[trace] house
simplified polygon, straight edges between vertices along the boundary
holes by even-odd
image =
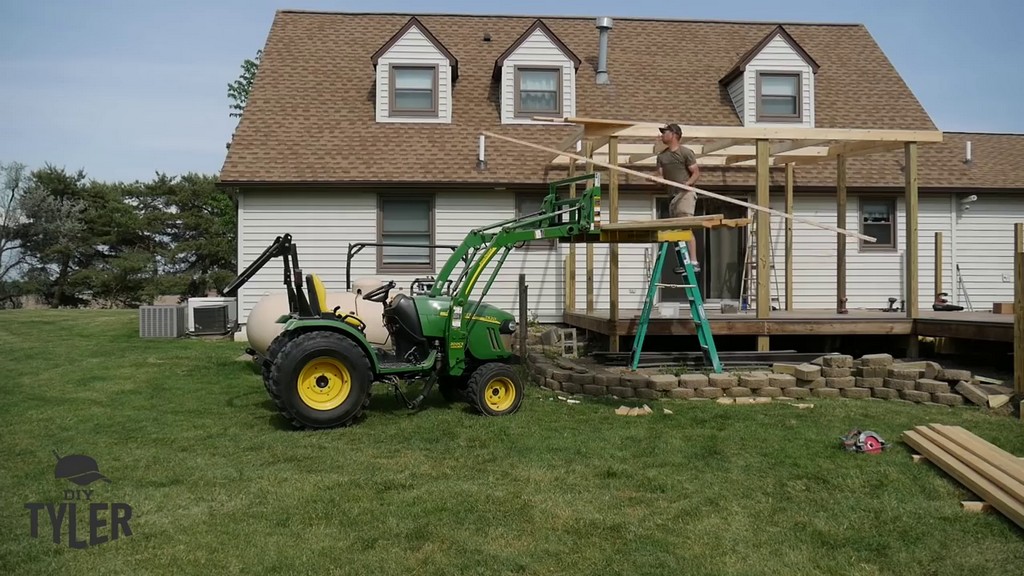
[[[649,19],[323,13],[279,10],[270,29],[254,88],[233,138],[221,174],[221,184],[239,190],[238,259],[242,269],[280,233],[293,234],[304,270],[320,273],[331,292],[346,289],[346,253],[353,242],[433,244],[438,248],[368,247],[351,259],[352,278],[371,276],[393,279],[406,288],[415,278],[435,274],[470,229],[533,211],[548,188],[546,183],[567,175],[545,152],[478,135],[485,130],[555,148],[573,134],[573,125],[539,121],[537,117],[588,117],[712,126],[776,126],[936,130],[935,124],[863,25],[716,22]],[[920,146],[920,303],[932,302],[933,233],[943,231],[944,287],[957,302],[957,267],[975,309],[1012,298],[1012,224],[1024,216],[1024,169],[1013,162],[1024,154],[1024,135],[946,133],[943,143]],[[874,245],[847,242],[849,308],[884,307],[889,297],[901,298],[903,154],[889,153],[850,159],[848,170],[849,205],[846,226],[878,238]],[[531,316],[545,323],[563,320],[567,246],[541,241],[513,252],[488,297],[493,304],[516,310],[518,275],[528,276]],[[835,309],[835,234],[798,223],[794,227],[794,307]],[[709,302],[742,297],[748,230],[719,230],[697,240],[706,251],[703,290]],[[832,224],[836,218],[834,161],[796,170],[794,214]],[[620,249],[620,305],[623,310],[642,306],[655,247],[623,244]],[[631,176],[620,179],[620,220],[648,219],[665,213],[666,196],[659,185]],[[753,203],[754,170],[744,167],[707,165],[698,187]],[[238,293],[241,322],[262,295],[281,290],[280,263],[272,263]],[[607,246],[595,248],[595,306],[608,306]],[[778,218],[772,224],[773,258],[781,271],[782,225]],[[745,217],[743,207],[708,201],[705,211]],[[781,211],[783,174],[772,170],[772,207]],[[773,297],[782,300],[783,279],[772,277]],[[585,282],[577,282],[576,300],[586,301]],[[577,270],[584,270],[585,250],[576,250]],[[662,299],[681,298],[667,290]]]

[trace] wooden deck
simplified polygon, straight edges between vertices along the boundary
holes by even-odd
[[[1013,342],[1014,315],[985,312],[937,312],[930,310],[921,310],[916,320],[907,319],[905,312],[888,312],[851,309],[848,314],[841,315],[829,310],[771,311],[769,319],[757,319],[754,311],[742,311],[732,314],[724,314],[716,310],[708,310],[707,314],[713,333],[717,336],[770,336],[855,335],[860,336],[883,335],[910,335],[1004,342]],[[695,329],[687,309],[683,307],[677,317],[660,317],[653,311],[648,327],[648,336],[694,335]],[[591,315],[584,311],[564,312],[563,321],[570,326],[610,336],[613,327],[607,310],[595,310]],[[621,310],[614,332],[621,336],[631,336],[636,333],[640,310]]]

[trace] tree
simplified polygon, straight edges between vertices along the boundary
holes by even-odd
[[[261,62],[262,50],[257,50],[255,59],[245,59],[241,66],[242,72],[237,80],[228,84],[228,96],[234,102],[228,107],[236,112],[229,113],[230,117],[240,118],[248,101],[249,95]]]
[[[25,254],[21,247],[21,241],[19,235],[19,228],[23,223],[23,213],[21,202],[29,182],[26,165],[15,162],[7,164],[0,163],[0,282],[9,281],[25,262]]]

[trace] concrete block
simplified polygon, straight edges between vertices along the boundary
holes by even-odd
[[[756,395],[760,397],[775,398],[781,397],[783,395],[783,391],[781,388],[773,387],[768,386],[760,389],[756,391]]]
[[[608,388],[606,386],[598,385],[583,385],[583,393],[587,395],[594,396],[603,396],[607,395]]]
[[[725,373],[717,374],[713,373],[708,376],[709,387],[716,387],[720,389],[727,389],[738,385],[738,377],[734,374]]]
[[[635,397],[635,389],[629,387],[617,386],[608,387],[608,391],[610,395],[616,396],[620,398],[631,398]]]
[[[559,381],[564,383],[572,381],[572,376],[574,372],[567,370],[561,369],[557,369],[552,371],[552,378]]]
[[[616,373],[597,373],[594,378],[594,384],[607,387],[612,386],[619,386],[621,376]]]
[[[826,387],[826,380],[823,376],[810,381],[806,381],[798,380],[798,386],[804,388],[811,389],[815,389],[822,388]]]
[[[776,374],[795,375],[796,364],[789,364],[775,363],[772,367],[772,373]]]
[[[792,388],[797,386],[797,380],[795,376],[788,374],[773,374],[768,375],[768,386],[784,389]]]
[[[853,375],[853,368],[830,368],[826,367],[822,369],[822,376],[829,378],[840,378],[849,377]]]
[[[923,378],[917,380],[915,388],[916,390],[932,394],[941,393],[949,393],[950,388],[948,383],[932,379]]]
[[[571,394],[578,394],[582,393],[582,386],[578,384],[571,382],[564,382],[562,385],[562,391]]]
[[[785,397],[796,399],[805,399],[811,397],[811,390],[804,388],[793,387],[782,390]]]
[[[884,386],[887,388],[900,391],[905,390],[914,390],[916,387],[916,380],[889,378],[884,378]]]
[[[562,383],[556,380],[550,378],[546,380],[545,385],[548,388],[554,391],[561,391]]]
[[[898,380],[906,380],[915,381],[919,378],[923,378],[925,372],[923,368],[919,369],[900,367],[895,367],[903,365],[898,365],[889,368],[887,374],[888,378]]]
[[[767,387],[769,381],[767,373],[760,372],[740,373],[739,382],[740,386],[755,390]]]
[[[970,381],[972,377],[972,373],[968,370],[950,369],[943,369],[940,375],[935,378],[950,383],[956,383],[962,381]]]
[[[696,393],[695,389],[685,388],[676,388],[678,389],[669,390],[667,394],[669,398],[678,399],[691,399],[695,397]]]
[[[748,397],[752,395],[752,390],[745,387],[738,386],[727,389],[725,392],[727,396],[732,397]]]
[[[854,359],[852,356],[846,355],[829,355],[822,358],[822,366],[826,368],[852,368]]]
[[[931,401],[931,394],[916,390],[910,389],[908,390],[901,390],[899,393],[902,399],[918,403],[927,402]]]
[[[884,379],[879,377],[880,378],[866,377],[859,377],[855,379],[855,386],[862,388],[879,388],[884,386]]]
[[[872,354],[861,356],[861,364],[863,368],[888,367],[895,363],[893,358],[890,354],[881,354]]]
[[[848,377],[826,378],[826,387],[839,389],[852,388],[855,386],[856,380],[853,376],[846,376]]]
[[[964,404],[964,397],[955,393],[932,393],[932,400],[937,403],[948,406],[960,406]]]
[[[657,391],[667,391],[677,388],[679,383],[679,379],[677,376],[668,374],[657,374],[649,377],[650,384],[650,388]]]
[[[817,388],[812,391],[812,396],[820,398],[839,398],[841,394],[840,389],[828,388]]]
[[[651,400],[658,399],[662,397],[662,393],[656,390],[649,388],[639,388],[635,390],[635,392],[637,397],[639,398]]]
[[[885,400],[893,400],[899,398],[899,391],[893,389],[887,388],[872,388],[871,391],[872,397]]]
[[[805,363],[795,367],[794,374],[798,380],[813,381],[822,376],[821,370],[822,370],[821,366]]]
[[[693,374],[684,374],[678,377],[679,387],[692,389],[695,390],[700,388],[709,387],[709,377],[704,374],[695,373]]]
[[[866,399],[871,397],[871,390],[867,388],[846,388],[841,390],[842,397],[853,399]]]
[[[581,386],[591,385],[594,384],[594,373],[580,373],[576,372],[572,374],[571,379],[572,382]]]
[[[642,388],[649,388],[649,378],[647,375],[639,373],[629,373],[627,374],[623,374],[620,379],[620,385],[626,387],[637,389]]]
[[[696,396],[700,398],[718,398],[724,396],[724,392],[722,388],[714,387],[707,387],[696,390]]]

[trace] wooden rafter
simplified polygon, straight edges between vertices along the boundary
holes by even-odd
[[[768,159],[770,165],[809,165],[832,160],[841,155],[847,158],[898,150],[907,142],[924,144],[942,142],[943,132],[934,130],[901,130],[812,128],[777,126],[740,127],[726,126],[682,126],[684,145],[693,150],[700,166],[756,166],[756,145],[759,140],[767,140],[770,144]],[[620,164],[638,166],[654,166],[654,158],[663,147],[660,143],[659,123],[569,117],[556,119],[536,118],[581,127],[561,150],[575,152],[575,139],[586,139],[594,142],[594,158],[607,162],[609,138],[613,136],[618,140]],[[552,164],[564,165],[573,161],[569,155],[559,154],[552,159]]]

